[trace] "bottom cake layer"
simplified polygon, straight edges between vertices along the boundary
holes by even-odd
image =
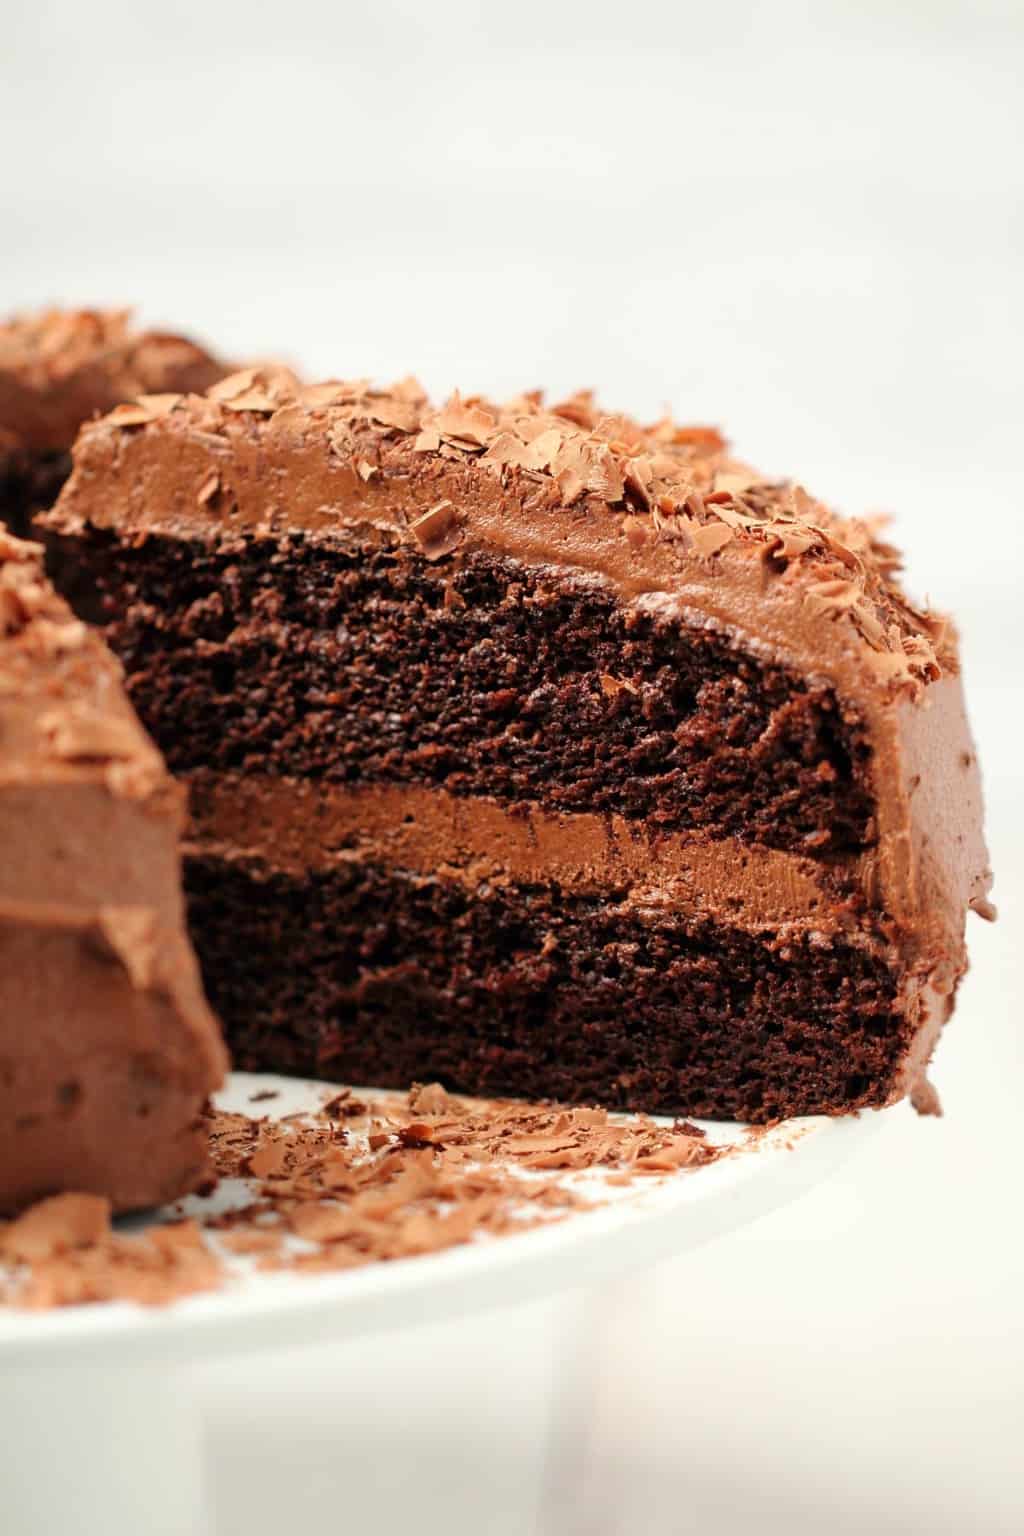
[[[415,876],[352,856],[302,876],[271,870],[261,858],[204,852],[185,860],[191,930],[211,1002],[221,1016],[236,1066],[387,1086],[437,1079],[454,1091],[583,1102],[655,1112],[758,1121],[799,1114],[844,1112],[892,1098],[914,1026],[901,1006],[898,979],[880,957],[848,940],[757,934],[681,913],[676,907],[566,892],[550,885],[479,885]]]

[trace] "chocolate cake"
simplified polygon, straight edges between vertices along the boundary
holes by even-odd
[[[70,449],[81,423],[125,400],[169,391],[204,390],[229,370],[195,343],[177,335],[133,329],[128,311],[67,310],[53,309],[0,322],[0,519],[17,535],[27,536],[34,513],[51,505],[70,469]]]
[[[0,1000],[0,1213],[69,1188],[101,1194],[122,1210],[163,1202],[192,1188],[205,1168],[205,1134],[199,1118],[205,1098],[221,1079],[227,1062],[185,933],[178,846],[184,797],[141,729],[124,694],[120,668],[101,640],[76,618],[43,578],[40,549],[0,533]]]
[[[897,584],[898,556],[874,524],[838,518],[797,486],[767,480],[730,458],[716,430],[603,415],[586,394],[547,408],[532,394],[501,407],[473,398],[433,408],[413,380],[384,393],[359,381],[298,389],[248,369],[206,392],[122,406],[81,433],[69,482],[47,523],[103,594],[107,637],[124,664],[134,705],[192,798],[185,872],[192,934],[237,1065],[399,1086],[433,1077],[451,1088],[749,1120],[883,1104],[910,1092],[927,1105],[923,1072],[965,966],[965,911],[989,911],[977,763],[964,714],[955,634],[946,620],[913,607]]]

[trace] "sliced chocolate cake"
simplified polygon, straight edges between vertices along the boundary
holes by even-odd
[[[160,1203],[193,1188],[205,1169],[204,1100],[223,1076],[227,1061],[215,1021],[204,1000],[195,959],[185,935],[178,847],[184,800],[125,699],[120,667],[99,638],[74,617],[43,577],[39,549],[0,532],[0,969],[0,1212],[69,1188],[106,1195],[119,1210]]]
[[[237,1064],[392,1085],[436,1077],[449,1087],[752,1120],[884,1103],[916,1090],[965,966],[964,912],[988,910],[978,771],[963,709],[955,636],[946,621],[913,608],[896,583],[897,555],[869,523],[841,520],[795,486],[767,481],[729,458],[716,431],[602,415],[584,394],[545,410],[533,395],[500,407],[472,398],[433,409],[413,381],[381,393],[360,382],[292,390],[249,369],[206,393],[124,406],[80,435],[71,477],[48,523],[105,595],[106,628],[141,716],[192,795],[186,875],[192,932]]]
[[[203,391],[229,370],[195,343],[177,335],[133,329],[127,311],[66,310],[53,309],[0,322],[0,518],[15,534],[27,535],[34,513],[51,505],[70,468],[69,451],[81,423],[127,399],[170,391]]]

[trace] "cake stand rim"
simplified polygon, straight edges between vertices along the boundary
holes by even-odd
[[[37,1312],[0,1307],[0,1366],[127,1365],[162,1359],[179,1364],[259,1349],[292,1347],[378,1331],[394,1331],[613,1280],[684,1253],[786,1205],[834,1173],[886,1120],[886,1110],[870,1110],[843,1117],[814,1117],[780,1122],[734,1156],[644,1185],[612,1204],[572,1214],[545,1227],[425,1255],[331,1274],[274,1274],[156,1308],[111,1303]],[[298,1083],[269,1074],[236,1074],[230,1080],[235,1093],[281,1085],[314,1089],[323,1097],[330,1085]],[[715,1139],[732,1140],[742,1128],[726,1123],[701,1122]]]

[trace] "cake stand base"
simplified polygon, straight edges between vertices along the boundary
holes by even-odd
[[[4,1374],[1,1390],[4,1400],[3,1443],[0,1449],[5,1530],[16,1536],[63,1532],[80,1536],[130,1536],[208,1536],[207,1500],[203,1482],[203,1429],[189,1368],[75,1365],[64,1368],[50,1361],[43,1369],[19,1368]]]
[[[570,1427],[579,1415],[579,1353],[589,1309],[578,1291],[550,1299],[389,1336],[347,1340],[338,1346],[266,1356],[231,1355],[208,1365],[162,1361],[104,1367],[80,1364],[18,1369],[3,1379],[4,1421],[0,1450],[5,1536],[215,1536],[222,1522],[233,1530],[313,1529],[343,1488],[346,1528],[413,1529],[423,1536],[475,1529],[492,1536],[519,1536],[542,1528],[542,1513],[571,1468]],[[294,1429],[282,1448],[282,1425]]]

